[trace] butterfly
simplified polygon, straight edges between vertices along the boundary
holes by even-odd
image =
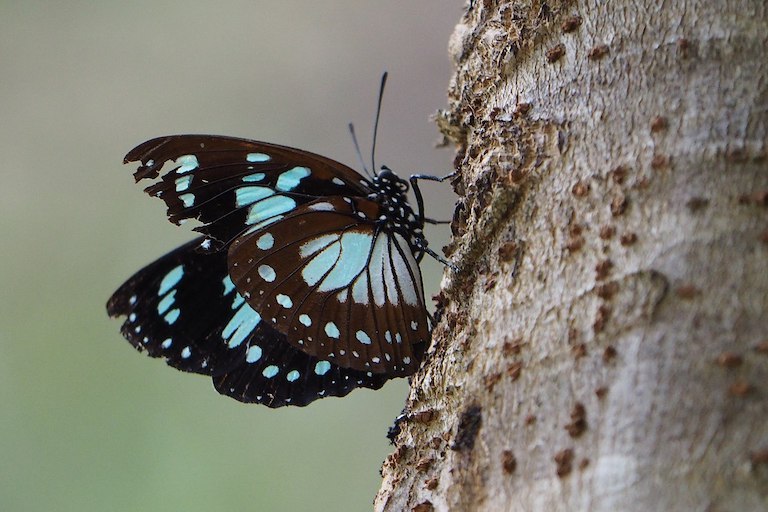
[[[430,341],[431,325],[425,303],[419,263],[426,253],[448,263],[429,248],[423,232],[426,220],[417,179],[445,180],[418,174],[406,182],[385,166],[367,178],[337,161],[299,149],[233,137],[200,135],[179,135],[154,138],[128,152],[123,162],[139,162],[135,180],[154,180],[144,191],[166,202],[169,221],[179,224],[189,219],[199,220],[200,237],[168,253],[130,278],[111,296],[106,307],[111,317],[126,317],[120,332],[136,349],[161,358],[179,370],[212,376],[216,391],[241,401],[276,407],[288,405],[303,406],[324,396],[343,396],[358,387],[378,389],[389,379],[414,374]],[[406,197],[412,183],[418,207],[415,212]],[[377,127],[386,73],[382,79],[376,122]]]

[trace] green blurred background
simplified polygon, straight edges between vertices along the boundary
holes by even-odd
[[[244,405],[216,394],[208,378],[180,373],[135,352],[119,335],[119,322],[106,318],[105,299],[131,273],[192,236],[189,229],[166,222],[163,204],[144,195],[121,160],[127,150],[150,137],[175,133],[214,133],[241,136],[305,148],[358,167],[346,124],[354,120],[367,155],[380,73],[389,70],[377,159],[404,175],[415,171],[442,174],[450,171],[452,151],[433,149],[439,133],[427,118],[442,106],[451,70],[445,46],[463,10],[462,1],[426,0],[221,1],[49,2],[0,1],[0,263],[0,511],[217,511],[221,510],[356,511],[369,509],[379,484],[379,466],[390,450],[384,435],[406,400],[407,384],[401,378],[378,392],[359,390],[345,398],[321,400],[304,409],[277,409]],[[454,198],[447,185],[425,184],[429,215],[450,218]],[[429,296],[437,290],[441,267],[427,260],[424,279]],[[444,244],[448,230],[439,227],[428,232],[435,248]]]

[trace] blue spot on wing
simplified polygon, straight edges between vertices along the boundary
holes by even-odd
[[[246,223],[250,225],[256,224],[271,218],[290,211],[294,209],[297,205],[296,201],[288,197],[277,195],[261,200],[250,207]]]
[[[174,268],[169,272],[165,276],[162,280],[159,288],[158,295],[162,296],[175,286],[176,286],[183,276],[183,266],[179,265]]]
[[[290,191],[297,187],[302,179],[309,176],[311,172],[309,168],[301,166],[297,166],[281,174],[278,179],[276,185],[276,189],[282,191]]]
[[[253,331],[257,327],[261,320],[261,316],[249,306],[246,304],[242,304],[235,314],[225,326],[222,332],[222,336],[230,348],[239,346]]]

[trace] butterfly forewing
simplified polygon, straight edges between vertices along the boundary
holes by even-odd
[[[110,315],[127,317],[121,331],[133,346],[153,357],[164,357],[168,364],[181,370],[211,375],[218,391],[244,402],[257,402],[273,407],[288,405],[305,405],[323,396],[344,396],[356,387],[380,388],[389,377],[342,368],[330,361],[310,356],[290,346],[284,335],[272,328],[239,295],[227,273],[226,253],[203,254],[197,251],[202,238],[182,246],[141,270],[118,289],[109,300],[107,307]]]
[[[383,229],[378,204],[362,198],[332,197],[302,205],[276,223],[246,234],[234,241],[229,250],[229,271],[236,286],[253,308],[257,310],[281,332],[286,333],[288,341],[295,347],[313,356],[328,359],[343,367],[392,375],[409,375],[418,365],[423,348],[429,338],[429,328],[423,296],[420,271],[412,250],[403,235]]]
[[[218,241],[218,246],[225,245],[246,229],[276,221],[299,205],[320,197],[331,195],[364,196],[370,191],[368,182],[353,170],[339,163],[319,155],[282,146],[229,137],[194,135],[184,135],[157,138],[139,145],[126,155],[125,162],[141,161],[141,165],[135,173],[136,180],[158,177],[165,164],[170,162],[168,169],[157,182],[146,188],[147,193],[161,198],[167,204],[169,220],[177,224],[186,219],[198,219],[203,225],[195,229]]]

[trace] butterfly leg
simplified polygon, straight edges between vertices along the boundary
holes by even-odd
[[[444,225],[452,223],[450,222],[452,221],[442,220],[438,220],[430,218],[425,217],[424,220],[425,223],[433,225]]]
[[[426,180],[440,182],[447,180],[457,175],[459,171],[455,171],[442,177],[427,175],[412,175],[409,179],[417,202],[419,221],[422,226],[427,222],[436,224],[441,222],[426,218],[424,214],[424,203],[422,194],[417,180]],[[418,240],[419,249],[424,253],[428,254],[435,259],[455,271],[458,271],[458,267],[451,263],[443,257],[429,248],[425,239],[422,238]],[[416,260],[421,261],[420,257]]]
[[[419,220],[422,225],[426,222],[433,223],[431,219],[427,219],[424,214],[424,203],[422,194],[417,180],[425,180],[441,182],[452,178],[458,174],[458,170],[455,171],[442,177],[427,175],[411,175],[409,179],[416,198],[418,209]]]
[[[459,272],[459,268],[455,265],[442,256],[435,252],[426,244],[426,240],[422,239],[417,240],[418,249],[423,253],[427,254],[444,265],[449,267],[455,272]],[[416,259],[420,262],[420,257]]]

